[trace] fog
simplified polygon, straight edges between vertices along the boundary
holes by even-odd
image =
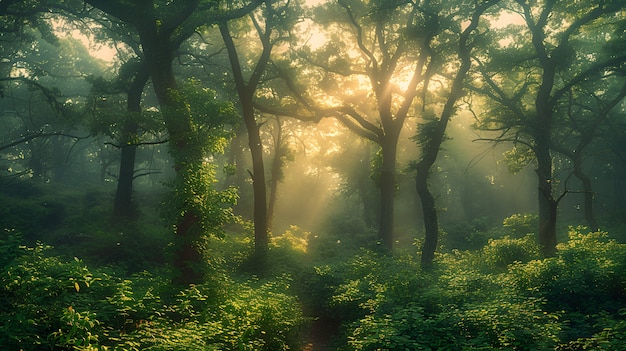
[[[279,0],[265,1],[161,0],[9,1],[0,1],[0,345],[9,350],[299,350],[303,351],[434,350],[626,350],[626,47],[626,4],[622,1],[437,1]]]

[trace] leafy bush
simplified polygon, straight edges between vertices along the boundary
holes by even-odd
[[[414,256],[408,255],[389,257],[365,251],[342,263],[317,267],[312,282],[315,296],[325,300],[323,306],[329,315],[340,316],[343,321],[343,333],[337,341],[341,350],[430,350],[434,349],[465,350],[619,350],[626,346],[626,332],[624,320],[626,308],[626,246],[608,239],[606,233],[583,233],[581,228],[571,229],[569,242],[560,245],[557,257],[539,260],[539,251],[532,235],[516,238],[493,239],[480,251],[456,251],[438,256],[436,270],[428,274],[421,272]]]
[[[0,243],[0,256],[4,258],[0,302],[4,308],[0,311],[0,344],[7,349],[103,349],[107,347],[128,350],[280,350],[294,349],[298,342],[296,337],[304,320],[296,297],[288,294],[290,281],[286,276],[266,282],[253,281],[235,282],[222,272],[215,270],[211,280],[176,293],[172,292],[166,274],[154,275],[144,271],[122,279],[118,271],[91,270],[79,259],[66,261],[59,257],[50,255],[49,247],[42,244],[32,247],[20,246],[20,235],[6,230]]]
[[[512,271],[519,291],[531,291],[547,299],[549,309],[556,310],[579,311],[585,313],[614,306],[615,301],[626,302],[624,292],[626,288],[626,246],[609,239],[606,233],[600,232],[581,234],[581,228],[572,228],[569,233],[570,238],[569,242],[559,245],[557,257],[530,262],[529,264],[516,266]]]
[[[538,226],[538,216],[534,214],[523,213],[525,214],[514,214],[508,217],[503,220],[503,228],[506,234],[514,238],[521,238],[531,233],[535,233]]]
[[[465,222],[453,224],[446,227],[445,247],[450,249],[467,250],[472,250],[479,249],[488,243],[489,230],[491,226],[489,219],[482,217],[474,219],[470,223]]]
[[[293,348],[297,343],[296,337],[300,327],[304,321],[295,298],[284,293],[288,288],[288,279],[254,285],[255,283],[228,283],[228,293],[224,296],[215,296],[214,287],[209,283],[190,287],[177,295],[174,303],[163,307],[163,311],[156,313],[144,320],[140,320],[133,331],[120,337],[118,344],[129,345],[141,345],[137,350],[285,350]]]
[[[569,342],[581,337],[587,338],[602,332],[608,325],[614,324],[611,320],[618,319],[620,311],[626,307],[626,246],[608,238],[608,234],[603,232],[583,233],[583,228],[570,228],[568,243],[559,244],[557,256],[548,259],[532,261],[525,265],[516,265],[511,270],[514,285],[520,292],[545,299],[547,312],[561,312],[565,333],[562,340]]]
[[[539,258],[539,248],[533,235],[529,234],[522,238],[518,239],[513,239],[506,237],[499,239],[495,239],[489,240],[488,244],[482,249],[482,254],[483,262],[488,268],[495,269],[505,269],[511,264],[519,262],[524,263]]]
[[[405,306],[397,308],[391,313],[380,316],[376,315],[367,315],[352,326],[353,330],[348,339],[348,344],[351,350],[357,350],[361,351],[370,350],[429,350],[450,345],[450,338],[455,334],[450,331],[448,321],[430,318],[424,314],[424,309],[411,303]]]
[[[96,295],[103,292],[101,284],[103,280],[108,280],[108,276],[103,274],[94,274],[78,259],[64,261],[57,257],[47,255],[48,247],[42,244],[31,247],[20,246],[16,247],[4,244],[0,255],[14,258],[5,264],[1,278],[2,288],[0,295],[0,303],[4,307],[0,315],[0,344],[9,349],[31,349],[35,347],[55,346],[62,340],[75,342],[85,345],[98,340],[99,323],[95,319],[93,314],[86,312],[97,299]],[[9,238],[6,243],[15,243],[16,241]],[[75,313],[81,311],[80,315]]]

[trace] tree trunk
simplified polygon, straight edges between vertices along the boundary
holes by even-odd
[[[552,191],[552,160],[549,149],[549,144],[545,143],[546,133],[544,133],[544,138],[537,137],[536,140],[535,152],[538,166],[536,172],[538,179],[538,197],[539,217],[538,240],[542,254],[546,257],[552,257],[556,252],[557,237],[556,233],[557,211],[558,201],[553,198]]]
[[[445,139],[445,134],[449,121],[455,113],[457,101],[463,96],[464,82],[471,65],[471,48],[470,35],[477,28],[481,16],[487,9],[495,4],[486,2],[478,7],[472,16],[470,24],[464,29],[459,38],[458,55],[461,64],[454,78],[451,88],[440,117],[432,133],[422,149],[422,156],[416,167],[416,189],[421,202],[425,229],[425,240],[422,250],[421,265],[423,269],[428,270],[432,268],[435,253],[438,243],[439,229],[434,197],[428,188],[428,179],[431,167],[435,162],[442,144]]]
[[[555,72],[554,63],[549,58],[545,58],[541,61],[543,70],[542,77],[542,83],[538,90],[535,102],[536,113],[533,130],[535,146],[534,151],[537,161],[536,173],[538,178],[538,220],[539,224],[538,233],[538,240],[543,257],[552,257],[556,252],[557,239],[556,230],[558,200],[553,197],[553,175],[552,171],[553,163],[552,157],[550,152],[552,144],[553,107],[550,94],[554,86]],[[543,45],[541,41],[542,35],[534,32],[533,40],[539,48]]]
[[[184,183],[188,182],[190,167],[201,161],[202,151],[196,145],[192,145],[189,141],[192,134],[191,117],[184,102],[173,99],[172,94],[178,90],[172,67],[173,51],[168,37],[162,37],[156,22],[148,20],[138,27],[143,50],[156,96],[160,105],[170,139],[169,145],[174,162],[174,167],[177,177]],[[198,243],[200,234],[198,228],[199,217],[194,211],[193,207],[187,206],[183,215],[179,217],[175,232],[174,267],[178,270],[173,282],[177,284],[185,285],[202,282],[203,275],[199,269],[202,265],[202,255]]]
[[[265,261],[267,253],[269,237],[268,236],[267,205],[266,182],[263,158],[263,149],[258,126],[254,117],[254,113],[252,106],[244,107],[244,118],[248,131],[248,138],[252,159],[253,168],[252,175],[254,202],[253,221],[254,219],[255,254],[256,258],[261,262]]]
[[[255,118],[254,99],[254,94],[256,90],[269,59],[272,48],[268,38],[262,39],[263,45],[263,51],[247,83],[246,83],[238,56],[237,50],[227,24],[223,22],[218,25],[227,50],[242,111],[244,121],[247,131],[253,169],[251,173],[253,185],[254,208],[253,212],[255,247],[255,251],[253,259],[256,269],[263,269],[266,261],[269,242],[267,212],[267,196],[266,183],[263,159],[263,148],[258,125]]]
[[[383,155],[382,166],[380,170],[379,189],[380,187],[380,217],[378,237],[384,248],[389,251],[393,250],[394,209],[395,185],[396,158],[397,142],[397,138],[389,138],[381,142],[382,153]]]
[[[115,196],[113,216],[117,219],[134,219],[136,212],[133,203],[132,195],[133,189],[134,168],[137,144],[121,144],[121,156],[117,187]]]
[[[278,183],[281,181],[283,169],[283,163],[282,159],[283,155],[282,146],[283,141],[282,136],[282,123],[279,117],[277,117],[277,127],[274,145],[274,153],[272,161],[271,171],[270,188],[268,206],[267,222],[268,230],[271,231],[273,224],[274,211],[277,195]]]
[[[439,231],[437,214],[434,197],[430,191],[428,185],[428,177],[430,167],[422,167],[417,170],[416,179],[416,189],[421,202],[424,223],[425,235],[424,243],[422,248],[421,265],[422,269],[427,270],[431,270],[434,259],[434,255],[438,244],[438,231]]]
[[[572,159],[574,166],[574,174],[581,182],[583,186],[584,204],[584,212],[586,220],[590,230],[595,231],[599,231],[599,226],[597,221],[595,217],[593,206],[594,198],[594,194],[591,181],[587,175],[582,171],[582,155],[579,151]]]
[[[121,142],[121,157],[117,188],[114,204],[114,218],[132,219],[136,214],[136,208],[134,208],[132,195],[133,191],[134,170],[137,146],[134,140],[138,131],[138,126],[132,119],[141,113],[141,103],[143,90],[149,78],[149,73],[145,64],[142,63],[134,78],[127,92],[127,109],[128,115],[125,126],[123,128],[123,136]]]

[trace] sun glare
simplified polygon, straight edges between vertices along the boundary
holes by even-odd
[[[52,20],[51,21],[56,35],[61,38],[65,38],[70,37],[77,40],[85,47],[86,47],[92,57],[102,60],[108,63],[113,62],[117,54],[117,50],[114,46],[96,42],[94,36],[83,33],[81,30],[77,29],[67,30],[68,26],[67,22],[62,19],[57,18]]]

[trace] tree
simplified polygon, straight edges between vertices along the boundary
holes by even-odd
[[[212,1],[165,1],[149,0],[134,2],[102,0],[84,0],[89,4],[133,27],[139,35],[143,56],[146,62],[154,90],[159,103],[169,136],[170,151],[173,158],[179,190],[188,194],[185,190],[197,183],[196,175],[197,167],[203,163],[204,152],[202,144],[194,143],[194,124],[190,109],[185,97],[177,93],[179,89],[174,73],[172,64],[177,48],[202,25],[211,24],[219,18],[237,17],[246,13],[257,4],[253,3],[227,14],[220,13],[219,3]],[[203,279],[203,272],[197,268],[203,263],[201,244],[201,214],[193,205],[194,201],[189,201],[181,210],[175,224],[177,243],[174,254],[174,265],[179,274],[174,281],[181,284],[197,283]]]
[[[263,157],[263,147],[255,110],[255,100],[263,82],[274,47],[285,40],[285,29],[289,29],[295,19],[292,15],[293,6],[290,1],[284,2],[280,1],[266,0],[256,13],[250,14],[249,18],[261,46],[256,60],[252,62],[252,67],[247,67],[243,65],[229,25],[227,21],[222,21],[218,24],[228,55],[242,114],[248,137],[248,142],[252,159],[252,172],[251,172],[254,202],[253,218],[254,224],[255,260],[262,266],[266,258],[269,242],[268,227],[267,185]],[[249,76],[244,75],[247,69],[251,72]]]
[[[426,91],[432,72],[432,52],[428,49],[437,29],[431,18],[420,10],[420,6],[412,2],[396,1],[389,2],[377,1],[366,2],[342,0],[319,8],[314,19],[322,26],[329,28],[326,34],[329,40],[319,49],[306,51],[301,54],[308,65],[316,68],[315,77],[309,80],[320,82],[308,95],[320,102],[315,109],[317,116],[331,116],[337,118],[356,134],[377,144],[380,148],[380,166],[377,170],[376,179],[380,194],[378,237],[383,247],[389,251],[393,249],[394,209],[394,195],[396,191],[396,156],[399,139],[406,120],[413,111],[414,104],[420,91]]]
[[[531,151],[537,167],[539,218],[538,239],[544,256],[551,256],[555,253],[557,241],[556,225],[558,205],[564,194],[555,195],[556,185],[551,151],[555,143],[553,137],[563,122],[559,118],[566,95],[574,86],[585,81],[601,79],[604,72],[616,71],[626,58],[623,51],[610,53],[609,47],[613,40],[607,40],[620,24],[618,12],[626,5],[616,2],[591,4],[584,2],[569,4],[553,1],[537,2],[518,0],[510,3],[510,10],[519,15],[523,20],[524,25],[509,25],[493,40],[494,45],[488,48],[480,55],[483,83],[475,90],[491,99],[496,106],[488,111],[491,116],[480,121],[483,129],[501,132],[495,140],[517,142]],[[587,28],[605,31],[601,51],[588,54],[584,51],[585,45],[591,44],[586,36],[581,34]]]
[[[458,101],[463,97],[465,86],[465,81],[472,65],[472,51],[479,41],[478,36],[474,33],[478,28],[484,13],[500,1],[494,0],[476,4],[474,8],[466,9],[467,14],[462,12],[447,14],[440,9],[429,9],[434,23],[447,22],[450,17],[454,18],[458,21],[466,16],[469,18],[469,22],[463,30],[459,32],[459,27],[451,28],[453,33],[458,33],[458,42],[454,43],[456,47],[456,65],[451,68],[451,72],[442,72],[444,76],[453,75],[449,82],[450,88],[438,118],[426,122],[418,132],[416,139],[421,149],[421,159],[415,164],[416,174],[416,190],[421,200],[425,231],[425,239],[422,251],[421,263],[424,269],[429,269],[432,265],[435,251],[437,247],[439,227],[434,197],[429,189],[428,182],[428,177],[432,166],[435,162],[441,146],[445,139],[445,132],[449,121],[456,112]],[[445,37],[443,27],[437,31],[438,37]],[[449,57],[432,57],[432,60],[449,60]],[[445,53],[440,47],[435,50],[441,55]],[[441,42],[446,42],[445,38],[437,39]]]
[[[86,75],[102,73],[103,65],[88,54],[87,50],[78,40],[71,38],[57,38],[49,26],[42,24],[37,27],[23,25],[14,32],[1,34],[7,40],[0,50],[3,58],[0,70],[0,89],[4,113],[2,117],[5,127],[3,131],[3,139],[8,140],[1,148],[17,154],[23,153],[26,157],[19,157],[14,160],[24,159],[29,161],[18,166],[16,161],[8,168],[30,174],[34,180],[68,182],[72,167],[68,166],[71,160],[80,153],[80,148],[73,148],[78,144],[85,144],[89,136],[82,130],[78,112],[85,97],[83,92],[88,89],[88,84],[82,77]],[[34,20],[38,18],[39,7],[32,15]],[[62,15],[54,14],[54,18],[61,19]]]
[[[94,95],[89,110],[94,120],[90,123],[92,132],[106,135],[111,138],[112,143],[120,152],[118,177],[113,209],[113,215],[115,219],[122,219],[131,220],[136,218],[137,211],[133,203],[133,182],[136,177],[135,166],[137,149],[141,142],[144,133],[151,131],[157,134],[160,121],[151,121],[150,116],[143,116],[142,108],[143,92],[149,78],[149,74],[145,62],[135,57],[128,60],[122,64],[117,77],[112,82],[101,77],[91,78],[93,86],[92,93]],[[121,93],[125,94],[122,100],[115,98]],[[120,107],[125,105],[125,109]]]
[[[623,86],[615,92],[610,89],[606,89],[607,79],[602,80],[602,87],[598,87],[594,90],[580,89],[583,91],[573,91],[569,93],[569,105],[567,111],[566,123],[571,127],[557,134],[552,148],[568,158],[572,163],[572,174],[581,182],[583,189],[581,190],[584,198],[583,207],[585,218],[589,227],[593,231],[599,230],[599,225],[594,212],[594,191],[591,180],[584,168],[584,163],[588,148],[601,132],[602,127],[607,124],[611,112],[626,96],[626,80],[621,77],[617,78],[623,81]],[[575,145],[564,144],[563,142],[573,143]]]

